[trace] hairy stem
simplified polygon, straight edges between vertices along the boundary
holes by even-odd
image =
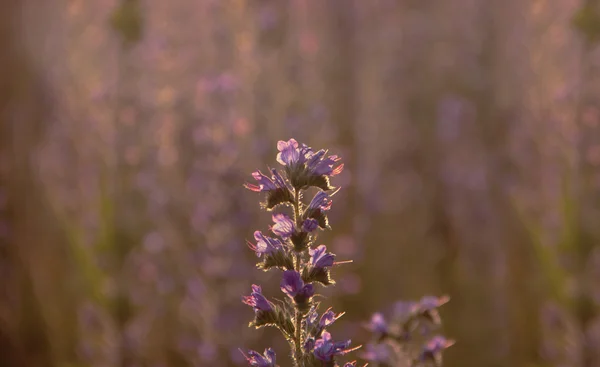
[[[295,314],[295,335],[294,339],[295,347],[295,362],[297,367],[300,367],[300,363],[302,359],[302,313],[296,307]],[[300,200],[300,190],[296,188],[294,196],[294,213],[296,224],[296,228],[300,229],[301,225]],[[299,253],[295,253],[295,267],[297,272],[301,273],[301,257]]]
[[[301,326],[302,316],[298,309],[296,309],[295,316],[295,334],[296,332],[295,339],[295,362],[298,367],[300,367],[300,363],[302,359],[302,357],[301,332],[302,324]]]

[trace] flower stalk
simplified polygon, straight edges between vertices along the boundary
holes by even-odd
[[[291,356],[296,367],[339,367],[338,358],[359,348],[350,348],[350,340],[335,343],[326,328],[344,313],[336,315],[328,309],[317,322],[319,303],[313,300],[316,286],[330,286],[334,284],[330,272],[335,263],[335,255],[327,251],[325,245],[315,246],[316,230],[329,229],[327,213],[331,206],[331,196],[338,190],[330,185],[330,178],[342,172],[343,164],[336,164],[341,159],[335,155],[327,156],[327,150],[315,150],[292,139],[277,143],[277,160],[283,167],[282,172],[272,168],[270,177],[257,170],[252,174],[256,184],[245,184],[246,189],[266,195],[261,207],[268,211],[291,206],[293,219],[282,213],[272,214],[274,224],[270,230],[279,238],[271,238],[256,230],[254,236],[257,244],[249,243],[250,247],[261,260],[256,267],[265,271],[276,270],[284,271],[280,285],[282,292],[288,296],[281,305],[270,302],[262,293],[261,286],[253,285],[253,293],[242,300],[254,309],[255,316],[250,325],[257,328],[267,326],[278,327],[293,349]],[[265,367],[276,367],[276,355],[270,348],[262,355],[252,350],[244,354],[250,366]],[[319,190],[308,206],[302,203],[303,191],[313,187]],[[357,362],[346,362],[343,367],[355,367]]]
[[[302,360],[302,315],[299,309],[295,309],[295,334],[294,338],[295,352],[295,360],[298,361]],[[297,189],[295,189],[294,196],[294,215],[297,229],[301,227],[300,198],[300,191]],[[301,274],[301,256],[299,252],[295,252],[296,264],[296,271]]]

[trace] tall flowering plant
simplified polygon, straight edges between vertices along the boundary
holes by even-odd
[[[277,213],[272,214],[273,225],[269,229],[276,237],[269,236],[259,231],[254,232],[254,241],[248,244],[259,259],[257,267],[265,271],[278,270],[282,272],[280,287],[285,296],[284,301],[273,302],[267,299],[259,285],[252,285],[252,292],[243,298],[243,302],[254,309],[254,318],[250,325],[257,328],[271,326],[279,329],[290,345],[292,358],[296,367],[339,367],[337,358],[359,348],[351,348],[351,340],[335,341],[327,328],[344,314],[328,309],[319,315],[319,303],[314,298],[318,286],[329,286],[335,283],[331,276],[331,268],[336,265],[335,254],[328,251],[325,245],[315,245],[317,230],[330,229],[327,214],[332,202],[331,197],[338,191],[330,183],[330,178],[342,172],[343,164],[338,164],[340,158],[334,155],[328,156],[326,150],[315,150],[292,139],[287,141],[279,141],[277,145],[278,150],[277,161],[284,167],[280,170],[269,168],[268,175],[256,170],[252,175],[256,182],[244,184],[247,189],[265,195],[261,206],[268,211],[287,207],[291,214]],[[252,350],[243,354],[251,367],[277,367],[275,352],[269,348],[262,354]],[[309,188],[317,188],[317,192],[307,205],[303,200],[303,195]],[[347,362],[344,367],[356,366],[356,362]]]

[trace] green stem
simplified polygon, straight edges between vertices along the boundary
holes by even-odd
[[[295,316],[295,334],[296,332],[295,339],[295,362],[298,367],[300,367],[300,362],[302,359],[302,352],[301,329],[302,325],[301,323],[302,319],[302,315],[298,309],[296,309]]]
[[[300,201],[299,195],[300,193],[299,189],[295,189],[294,200],[294,213],[296,225],[297,229],[300,229],[301,224]],[[299,268],[299,264],[297,264],[298,269]]]
[[[302,323],[302,314],[296,307],[295,314],[295,335],[294,339],[295,349],[295,360],[296,366],[300,367],[300,362],[302,358],[302,335],[301,331]],[[294,211],[296,226],[297,229],[299,229],[301,225],[300,204],[300,200],[299,196],[300,192],[297,188],[294,195]],[[301,258],[300,253],[295,253],[295,267],[297,272],[301,273]]]

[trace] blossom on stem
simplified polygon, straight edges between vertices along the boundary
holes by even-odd
[[[252,285],[252,292],[250,296],[244,296],[242,300],[243,303],[248,305],[252,307],[257,312],[263,311],[264,312],[268,312],[273,311],[272,305],[264,296],[261,291],[261,287],[258,285]]]
[[[252,191],[259,192],[266,192],[278,189],[279,188],[272,179],[266,176],[259,170],[252,173],[253,178],[259,183],[257,185],[248,183],[244,184],[244,187]]]
[[[320,268],[331,267],[334,263],[335,255],[331,253],[326,252],[327,250],[325,245],[319,245],[318,247],[313,249],[309,249],[309,255],[311,256],[310,260],[310,264],[315,268]]]
[[[297,189],[305,188],[309,186],[319,187],[323,190],[329,190],[333,188],[330,186],[328,177],[338,175],[343,169],[343,164],[333,167],[340,159],[337,155],[327,156],[327,150],[320,150],[315,152],[309,147],[304,144],[300,145],[294,138],[287,141],[278,141],[277,146],[278,150],[277,161],[285,167],[289,179],[293,187]]]
[[[335,356],[345,354],[351,350],[347,348],[349,348],[351,341],[349,340],[341,342],[333,342],[330,333],[326,331],[322,333],[322,337],[315,342],[313,354],[319,360],[323,362],[331,362]]]
[[[303,231],[306,229],[311,229],[315,225],[312,223],[302,223],[302,231],[298,231],[294,222],[290,217],[282,213],[278,213],[271,216],[275,224],[271,227],[271,231],[285,240],[290,239],[296,252],[302,252],[308,247],[308,231]]]
[[[298,304],[306,304],[309,299],[314,295],[314,288],[312,284],[305,284],[300,275],[297,271],[289,270],[284,272],[282,281],[280,285],[282,291],[291,298]]]
[[[276,367],[276,355],[274,351],[270,348],[265,349],[264,354],[261,354],[253,350],[249,350],[247,355],[242,352],[242,353],[251,367]]]
[[[317,221],[319,226],[323,229],[329,228],[328,219],[326,213],[331,207],[332,202],[329,194],[323,191],[319,191],[313,198],[309,204],[304,215],[305,218],[313,219]]]
[[[244,184],[244,187],[255,192],[266,192],[266,201],[262,203],[262,206],[269,210],[273,209],[276,206],[282,204],[289,204],[293,203],[293,196],[290,186],[277,170],[271,168],[270,170],[272,174],[271,179],[260,171],[256,171],[252,173],[253,178],[257,181],[257,185],[248,183]]]
[[[310,148],[305,145],[299,146],[298,142],[292,138],[287,141],[278,141],[277,148],[279,152],[277,155],[277,161],[281,164],[288,167],[293,168],[296,166],[304,164],[306,161],[306,156],[309,151],[310,153]]]
[[[333,169],[333,165],[341,159],[341,158],[336,155],[326,157],[327,151],[325,150],[320,150],[317,152],[312,154],[309,158],[306,165],[308,170],[311,175],[318,176],[334,176],[342,172],[344,166],[345,165],[341,164]]]
[[[326,245],[320,245],[313,249],[309,249],[310,260],[308,266],[303,268],[303,279],[307,282],[318,282],[326,286],[335,284],[330,275],[330,267],[334,265],[335,254],[327,252]]]
[[[323,313],[319,319],[316,307],[312,307],[308,313],[306,317],[306,326],[307,334],[315,337],[316,338],[320,337],[323,331],[346,313],[344,312],[340,313],[336,315],[330,308]]]
[[[290,253],[286,249],[283,242],[281,240],[263,235],[261,231],[255,231],[254,236],[257,242],[256,244],[248,243],[249,248],[253,250],[259,258],[262,257],[262,261],[257,264],[257,268],[267,271],[272,268],[275,267],[283,269],[293,269],[293,259]]]
[[[307,232],[309,233],[314,231],[318,228],[319,224],[317,220],[311,218],[307,218],[309,219],[304,220],[302,224],[302,230],[303,232]]]
[[[272,218],[275,223],[271,228],[272,232],[278,236],[285,239],[290,237],[296,233],[296,230],[294,222],[290,217],[285,214],[281,213],[277,213],[272,216]]]
[[[319,191],[313,198],[309,204],[308,209],[311,210],[319,210],[326,211],[330,209],[331,207],[332,202],[331,198],[329,194],[323,191]]]
[[[345,312],[340,313],[336,315],[333,311],[332,312],[330,307],[321,317],[319,321],[319,326],[322,328],[328,327],[345,314]]]
[[[315,344],[315,338],[311,336],[306,339],[306,340],[303,347],[304,347],[304,351],[307,353],[311,353],[313,351]]]
[[[254,231],[254,237],[257,242],[255,246],[253,243],[248,242],[249,247],[256,252],[257,257],[261,257],[262,254],[269,255],[283,248],[283,244],[280,240],[263,235],[261,231]]]

